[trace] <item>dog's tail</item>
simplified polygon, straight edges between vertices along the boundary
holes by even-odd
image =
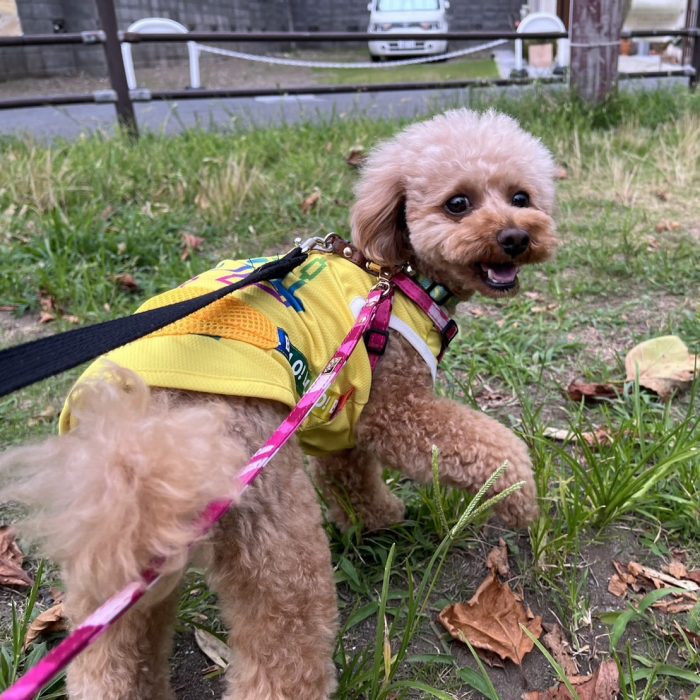
[[[236,475],[246,458],[240,442],[231,433],[231,409],[222,398],[185,401],[161,392],[154,393],[133,373],[115,367],[111,378],[82,384],[71,412],[78,425],[66,434],[32,446],[13,448],[0,458],[0,467],[4,482],[0,496],[29,505],[30,514],[20,528],[41,544],[47,555],[62,565],[68,580],[80,581],[85,593],[103,596],[115,591],[138,576],[154,559],[165,560],[165,573],[178,571],[186,564],[188,544],[198,536],[196,519],[210,500],[236,497],[240,489]]]

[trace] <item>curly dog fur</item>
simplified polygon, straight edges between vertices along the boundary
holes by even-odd
[[[163,700],[175,698],[168,681],[168,661],[179,580],[188,562],[187,542],[197,537],[194,522],[208,500],[236,495],[236,473],[286,416],[284,406],[268,401],[148,389],[136,375],[114,367],[118,380],[92,383],[85,388],[75,409],[79,425],[67,435],[9,451],[2,459],[7,484],[2,494],[35,507],[25,526],[63,568],[70,618],[79,621],[156,558],[167,558],[167,579],[70,667],[67,680],[70,698],[85,700]],[[478,292],[492,297],[515,293],[518,266],[547,260],[556,245],[552,220],[554,164],[547,150],[509,118],[494,112],[480,114],[462,109],[413,125],[374,151],[363,169],[351,215],[353,243],[366,257],[386,265],[409,263],[463,300]],[[228,672],[227,700],[327,699],[336,687],[332,653],[338,627],[333,572],[316,492],[304,468],[300,448],[290,443],[210,535],[199,543],[196,555],[207,568],[230,632],[233,661]],[[401,520],[405,509],[382,480],[382,467],[392,467],[421,483],[431,480],[431,445],[440,449],[440,477],[445,485],[474,491],[506,460],[511,466],[495,488],[497,492],[522,479],[526,486],[500,504],[499,515],[510,526],[524,526],[538,515],[536,491],[527,449],[521,440],[492,418],[435,395],[430,369],[403,337],[394,333],[375,374],[370,399],[357,424],[357,447],[315,459],[314,474],[334,520],[342,527],[349,525],[348,502],[366,528],[379,528]]]

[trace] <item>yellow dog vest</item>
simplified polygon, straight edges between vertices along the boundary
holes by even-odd
[[[274,400],[293,407],[333,354],[353,324],[367,294],[377,280],[351,262],[333,254],[311,253],[306,262],[281,279],[252,285],[218,301],[196,313],[105,355],[87,368],[77,383],[105,372],[105,360],[136,372],[149,386]],[[337,381],[297,434],[304,451],[314,455],[354,447],[354,426],[369,396],[372,376],[367,351],[361,343],[355,351]],[[272,257],[224,261],[213,269],[196,276],[179,287],[146,301],[136,313],[196,297],[240,280]],[[400,293],[395,294],[390,327],[401,333],[425,359],[434,375],[442,340],[427,315]],[[78,395],[71,393],[60,418],[61,432],[71,428],[70,405]]]

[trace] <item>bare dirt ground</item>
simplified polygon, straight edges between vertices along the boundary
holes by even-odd
[[[608,653],[607,644],[609,628],[597,619],[601,612],[625,609],[625,603],[608,592],[607,586],[613,571],[611,560],[628,561],[640,555],[637,535],[628,528],[614,527],[602,541],[585,543],[582,547],[577,561],[570,564],[585,569],[588,573],[589,608],[587,622],[578,632],[579,641],[576,659],[582,674],[588,673]],[[172,681],[178,700],[219,699],[226,685],[221,675],[212,676],[213,664],[198,648],[191,630],[176,634],[174,654],[171,659]],[[504,534],[497,526],[487,526],[479,536],[479,541],[467,550],[455,550],[450,556],[440,584],[433,597],[435,601],[443,600],[466,601],[485,577],[485,558],[490,548]],[[528,654],[521,668],[510,662],[490,670],[490,676],[501,700],[521,700],[522,693],[537,689],[542,690],[555,684],[556,678],[552,667],[541,654]],[[466,646],[452,640],[437,622],[437,608],[428,612],[428,617],[410,650],[410,655],[452,653],[458,666],[478,669]],[[526,575],[524,571],[513,576],[509,583],[514,590],[524,586],[525,600],[535,614],[542,616],[545,623],[561,623],[556,603],[536,589],[525,584]],[[371,618],[354,627],[344,640],[346,649],[358,653],[364,648],[372,648],[375,642],[375,619]],[[459,700],[469,700],[479,696],[465,685],[464,690],[453,694]],[[340,585],[338,592],[340,601],[351,598]],[[645,555],[648,566],[657,565]],[[445,673],[451,673],[454,668],[445,665]],[[518,544],[527,547],[525,536]],[[631,626],[627,634],[635,634]]]

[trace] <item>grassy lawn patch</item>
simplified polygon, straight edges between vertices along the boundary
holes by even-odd
[[[320,77],[323,83],[332,84],[353,84],[403,82],[433,82],[454,80],[485,79],[499,78],[499,73],[495,61],[491,58],[465,58],[450,61],[446,63],[433,62],[424,64],[391,67],[391,62],[376,65],[382,67],[358,69],[315,69],[315,73]]]
[[[555,261],[523,272],[521,296],[504,302],[478,298],[457,308],[461,330],[438,376],[438,392],[493,414],[524,437],[533,453],[542,517],[526,533],[507,532],[481,514],[462,517],[476,503],[459,492],[412,484],[388,472],[389,485],[408,502],[407,522],[382,532],[342,534],[328,525],[343,623],[336,652],[341,698],[495,698],[517,700],[527,690],[544,690],[557,683],[556,667],[537,649],[526,657],[523,666],[485,667],[438,625],[436,615],[448,603],[468,601],[485,576],[485,558],[501,536],[510,547],[510,587],[522,590],[532,611],[561,626],[582,674],[611,658],[619,665],[625,699],[694,697],[700,682],[700,607],[680,613],[662,612],[641,591],[620,599],[607,591],[616,562],[634,561],[658,569],[678,558],[690,569],[700,569],[700,422],[698,384],[665,404],[633,384],[624,385],[624,355],[642,340],[671,333],[681,337],[693,353],[700,353],[700,229],[696,212],[700,201],[700,95],[680,92],[621,96],[600,110],[589,110],[564,97],[544,94],[496,105],[516,116],[551,148],[566,174],[559,182],[557,222],[562,245]],[[172,138],[148,135],[137,142],[96,136],[48,147],[29,141],[0,142],[0,342],[4,345],[130,312],[148,295],[170,288],[222,259],[280,252],[291,247],[293,239],[334,231],[348,236],[348,210],[357,173],[344,160],[353,146],[369,147],[397,130],[399,123],[357,119],[224,134],[194,131]],[[193,625],[221,634],[214,601],[194,571],[181,604],[173,672],[180,699],[206,697],[220,688],[220,679],[202,672],[210,663],[193,652]],[[76,371],[0,400],[0,444],[9,445],[53,431],[61,401]],[[25,594],[0,591],[0,622],[6,638],[0,661],[0,686],[27,657],[10,638],[10,600],[23,609]],[[620,397],[590,407],[566,399],[566,386],[574,379],[618,382]],[[32,615],[48,606],[51,573],[46,574]],[[580,435],[599,429],[609,438],[590,446]],[[321,199],[307,214],[299,205],[317,189]],[[203,243],[186,256],[186,234],[202,237]],[[546,436],[551,427],[572,433],[561,443]],[[50,323],[38,323],[42,312],[55,317]],[[5,523],[17,514],[6,508]]]

